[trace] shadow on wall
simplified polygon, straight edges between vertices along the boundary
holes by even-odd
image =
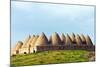
[[[11,51],[12,54],[10,55],[17,54],[23,54],[36,53],[37,51],[41,51],[56,50],[87,50],[94,51],[95,49],[95,45],[93,45],[93,44],[90,37],[87,35],[88,36],[84,36],[82,33],[81,35],[77,34],[76,35],[73,33],[69,36],[67,33],[66,36],[62,33],[61,38],[56,32],[51,35],[49,39],[47,39],[47,38],[43,32],[39,35],[34,35],[30,36],[30,35],[26,38],[24,42],[20,41],[17,42],[19,43],[17,43],[15,48]]]

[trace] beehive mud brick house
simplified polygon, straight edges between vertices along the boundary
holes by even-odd
[[[16,54],[24,54],[35,53],[41,51],[56,50],[85,50],[94,51],[95,49],[95,45],[93,45],[91,38],[87,35],[88,36],[84,36],[82,33],[81,35],[72,33],[70,36],[68,34],[64,35],[62,32],[61,36],[57,35],[59,34],[57,33],[56,32],[52,34],[48,39],[45,34],[43,32],[39,35],[34,35],[30,36],[30,35],[22,42],[23,41],[19,41],[15,44],[17,45],[11,50],[11,55]]]

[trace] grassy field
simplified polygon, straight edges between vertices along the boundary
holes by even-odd
[[[37,64],[41,65],[39,64],[51,64],[66,63],[70,63],[74,62],[72,63],[79,62],[85,62],[89,61],[89,57],[88,59],[87,55],[89,52],[88,51],[80,50],[60,50],[58,51],[47,51],[41,52],[30,54],[22,55],[18,55],[11,57],[11,67],[22,66],[39,65]]]

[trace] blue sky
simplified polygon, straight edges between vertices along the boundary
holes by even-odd
[[[23,41],[23,39],[25,39],[30,33],[30,35],[35,34],[35,35],[37,34],[41,34],[39,33],[43,32],[48,36],[49,36],[54,32],[58,32],[59,34],[64,33],[72,34],[71,33],[73,32],[77,34],[81,34],[81,33],[85,35],[89,35],[91,38],[94,44],[95,42],[94,36],[95,38],[94,30],[94,26],[95,22],[94,21],[95,19],[94,14],[95,16],[94,12],[95,8],[92,6],[88,6],[72,5],[57,4],[41,3],[27,2],[23,2],[13,1],[11,3],[11,42],[12,46],[15,46],[15,43],[20,40]]]

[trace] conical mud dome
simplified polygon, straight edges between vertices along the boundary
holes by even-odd
[[[51,39],[52,45],[60,45],[61,44],[61,40],[58,34],[56,32],[52,34]]]
[[[31,37],[30,34],[25,40],[23,43],[23,44],[22,48],[27,47],[27,44]]]
[[[34,46],[39,36],[37,35],[36,37],[35,35],[31,43],[31,47],[35,47]]]
[[[61,40],[62,44],[65,44],[66,38],[64,34],[62,32],[61,36]]]
[[[73,32],[70,37],[72,41],[73,44],[76,44],[75,35]]]
[[[82,41],[79,35],[77,34],[75,38],[76,40],[76,44],[78,45],[82,45]]]
[[[72,41],[69,35],[67,33],[66,38],[65,45],[72,45]]]
[[[93,52],[95,48],[95,44],[94,46],[89,36],[87,35],[88,36],[84,36],[82,33],[79,37],[78,33],[76,36],[73,32],[71,36],[70,36],[67,34],[66,36],[62,33],[60,38],[59,36],[56,32],[54,33],[49,37],[49,42],[48,40],[44,33],[43,33],[38,36],[39,35],[34,36],[36,35],[30,36],[30,35],[26,38],[24,42],[20,41],[17,42],[16,47],[11,50],[11,55],[15,54],[13,55],[20,54],[28,54],[37,52],[41,51],[56,50],[66,50],[64,49],[68,50],[66,49],[71,50],[77,49],[80,50],[93,50]]]
[[[33,37],[32,35],[26,45],[26,47],[30,47],[29,46],[31,47],[31,44],[35,36],[34,34]]]
[[[43,33],[40,35],[39,36],[35,44],[35,46],[41,46],[48,45],[48,40],[44,33]]]
[[[18,43],[16,45],[15,50],[18,50],[22,47],[23,43],[22,41],[18,41]]]
[[[93,45],[92,41],[88,35],[86,37],[86,44],[89,45]]]
[[[32,42],[35,37],[35,35],[33,35],[31,40],[30,41],[31,44]]]
[[[86,44],[86,40],[84,35],[82,34],[81,33],[80,37],[82,41],[82,44]]]

